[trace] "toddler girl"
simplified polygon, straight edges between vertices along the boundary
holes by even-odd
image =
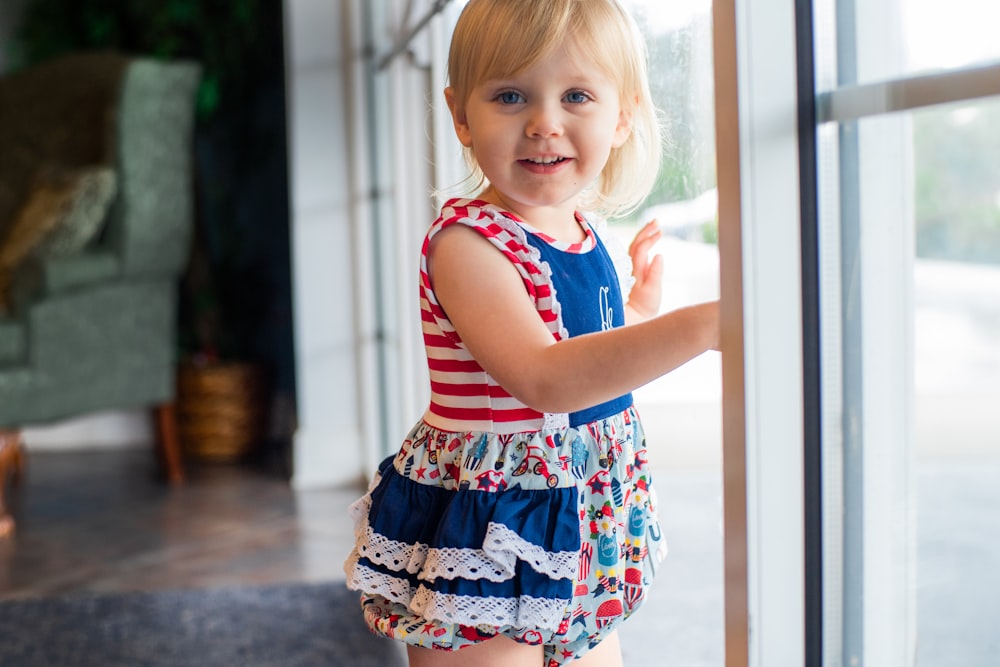
[[[462,12],[451,43],[446,101],[478,182],[475,198],[449,200],[426,235],[422,250],[420,284],[422,324],[431,382],[431,404],[393,457],[383,462],[368,494],[353,505],[358,541],[345,567],[350,587],[362,592],[363,617],[375,633],[406,642],[411,665],[608,665],[622,664],[615,628],[641,604],[662,551],[643,431],[629,392],[718,344],[717,304],[701,304],[658,316],[662,260],[647,255],[660,234],[652,223],[644,227],[620,262],[611,257],[601,238],[602,218],[636,208],[654,183],[660,155],[660,134],[650,98],[643,41],[632,20],[615,0],[471,0]]]

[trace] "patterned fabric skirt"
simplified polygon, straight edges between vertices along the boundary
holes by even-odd
[[[660,536],[642,428],[633,407],[611,417],[577,427],[505,435],[440,431],[422,422],[412,430],[396,456],[383,461],[368,493],[351,506],[357,542],[345,565],[349,588],[360,591],[364,618],[374,633],[418,646],[452,651],[502,634],[522,643],[545,645],[545,665],[565,664],[595,646],[640,605],[665,546]]]

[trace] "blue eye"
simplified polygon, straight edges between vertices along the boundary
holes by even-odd
[[[588,101],[589,99],[588,95],[581,91],[572,91],[567,93],[564,99],[568,102],[572,104],[581,104]]]
[[[503,104],[516,104],[522,102],[524,99],[522,95],[515,91],[503,91],[497,95],[497,100]]]

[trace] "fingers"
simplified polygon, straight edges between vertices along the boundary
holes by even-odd
[[[632,262],[632,274],[634,281],[629,297],[629,305],[635,313],[644,319],[659,313],[662,295],[662,285],[664,270],[664,259],[659,253],[650,256],[653,245],[660,239],[661,233],[655,222],[650,222],[639,231],[629,248]]]
[[[656,254],[648,264],[644,279],[654,284],[661,284],[662,282],[664,270],[664,260],[662,255]]]
[[[709,349],[720,351],[721,347],[720,305],[720,301],[716,300],[701,305],[707,311],[706,324],[706,329],[708,333]]]
[[[629,253],[635,261],[636,255],[647,255],[652,247],[661,237],[662,233],[656,220],[650,220],[639,230],[629,246]]]
[[[662,276],[662,259],[658,254],[650,260],[650,254],[655,244],[660,240],[662,233],[657,222],[653,220],[644,225],[636,234],[629,247],[629,254],[632,261],[633,275],[637,280],[643,281],[652,276],[657,278]],[[650,274],[650,270],[655,270],[656,274]],[[654,269],[654,263],[658,268]]]

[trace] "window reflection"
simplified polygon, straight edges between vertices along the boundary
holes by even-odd
[[[630,637],[628,626],[621,629],[628,664],[674,664],[695,667],[717,667],[723,664],[723,592],[721,446],[721,361],[718,353],[708,353],[633,393],[643,418],[651,460],[656,471],[660,521],[671,549],[657,576],[657,584],[643,613],[655,616],[658,638]],[[612,225],[612,230],[626,246],[641,224],[655,217],[665,234],[656,250],[664,256],[663,311],[719,297],[719,257],[716,242],[716,198],[711,18],[710,0],[680,0],[666,4],[656,0],[628,0],[627,4],[643,30],[650,53],[650,79],[655,102],[664,114],[666,144],[660,177],[646,203],[631,219]],[[640,655],[627,652],[630,642],[656,648]]]
[[[917,256],[914,274],[915,298],[915,373],[918,506],[917,540],[918,660],[921,665],[992,665],[1000,645],[993,621],[1000,611],[1000,577],[995,564],[1000,561],[1000,546],[994,536],[1000,515],[1000,376],[1000,166],[995,157],[1000,144],[995,128],[1000,116],[1000,100],[983,104],[945,108],[914,114],[915,221]]]
[[[1000,4],[981,0],[950,0],[944,3],[937,0],[900,0],[906,44],[908,69],[913,73],[922,73],[932,70],[958,68],[1000,59],[1000,43],[996,38],[996,27],[1000,21]]]

